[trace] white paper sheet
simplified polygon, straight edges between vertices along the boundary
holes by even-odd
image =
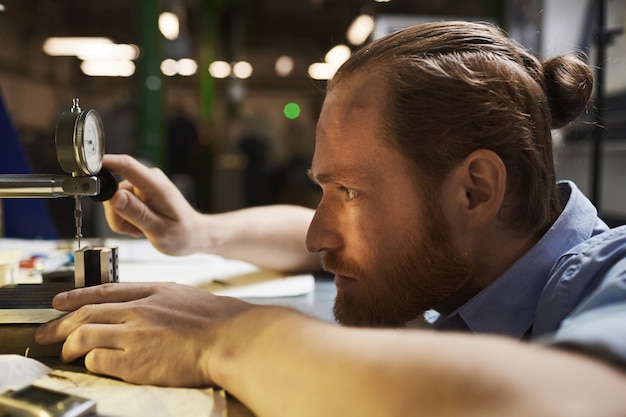
[[[35,360],[17,355],[0,355],[0,393],[10,390],[16,390],[31,384],[41,387],[95,400],[97,404],[98,417],[171,417],[188,416],[209,417],[226,416],[226,399],[223,390],[210,388],[202,389],[160,387],[145,385],[140,386],[109,378],[83,373],[58,370],[54,370]]]
[[[117,240],[109,239],[105,245],[117,245],[120,258],[120,282],[172,282],[201,287],[217,294],[243,298],[287,297],[306,294],[314,291],[314,278],[311,274],[289,276],[273,271],[264,270],[254,265],[238,260],[227,259],[209,254],[197,254],[186,256],[170,256],[159,253],[146,239],[128,240]]]

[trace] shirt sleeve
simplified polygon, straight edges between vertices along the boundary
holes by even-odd
[[[556,332],[543,341],[554,345],[585,352],[609,361],[618,363],[626,368],[626,257],[611,265],[606,272],[599,286],[574,309],[566,318]]]

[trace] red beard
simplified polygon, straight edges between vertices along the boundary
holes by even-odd
[[[372,264],[377,266],[374,273],[365,271],[351,259],[342,259],[339,252],[325,252],[323,258],[323,268],[339,275],[357,279],[355,283],[344,290],[338,289],[334,307],[334,314],[337,321],[343,325],[378,327],[402,327],[408,322],[422,315],[426,310],[435,309],[440,311],[454,309],[461,305],[479,291],[472,286],[472,278],[476,269],[472,263],[452,243],[448,227],[440,210],[431,208],[428,223],[421,232],[407,232],[396,240],[393,247],[379,246],[376,250],[376,258]]]

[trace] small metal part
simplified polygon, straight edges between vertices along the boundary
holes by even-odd
[[[73,113],[80,113],[81,111],[81,109],[79,103],[79,98],[73,98],[72,101],[72,107],[70,111]]]
[[[80,176],[68,178],[63,182],[63,190],[65,194],[77,196],[97,196],[101,190],[101,178],[98,176]]]
[[[119,282],[119,267],[118,250],[117,246],[109,246],[107,247],[85,247],[74,252],[75,276],[75,288],[92,286],[107,283]]]
[[[75,219],[76,231],[77,247],[79,251],[81,249],[82,227],[82,219],[83,215],[82,214],[81,197],[76,195],[75,200],[75,206],[74,215]]]

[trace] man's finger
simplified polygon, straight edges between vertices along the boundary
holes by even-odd
[[[126,224],[131,225],[137,230],[144,229],[149,232],[153,229],[157,229],[161,227],[162,223],[160,216],[155,213],[145,202],[132,192],[120,190],[109,202],[110,207],[117,219],[114,219],[119,226],[121,224],[120,219]]]
[[[84,358],[85,367],[91,372],[98,374],[104,374],[125,380],[127,380],[127,376],[129,367],[132,367],[132,363],[128,363],[130,359],[131,361],[137,358],[131,358],[120,349],[110,348],[95,348],[90,351],[85,353],[85,360]]]
[[[114,155],[108,154],[103,156],[103,166],[117,175],[121,176],[135,187],[142,190],[151,190],[158,189],[163,183],[167,182],[167,177],[163,171],[159,168],[152,168],[145,165],[128,155]]]
[[[73,331],[67,338],[62,348],[61,357],[64,362],[71,362],[85,355],[89,352],[97,348],[112,349],[118,349],[119,341],[117,326],[108,324],[86,324]]]
[[[102,324],[112,324],[124,322],[128,312],[121,304],[107,304],[104,306],[93,304],[88,304],[62,317],[44,324],[39,327],[35,333],[34,337],[37,342],[43,344],[47,344],[60,342],[64,340],[72,333],[84,325],[97,323]]]
[[[107,283],[105,284],[90,287],[80,288],[57,294],[53,299],[52,304],[54,308],[63,311],[72,311],[82,306],[90,304],[117,303],[135,300],[144,298],[154,293],[152,286],[141,283]]]
[[[120,189],[109,201],[105,201],[103,205],[104,206],[105,216],[112,230],[119,233],[122,233],[138,237],[143,235],[143,231],[138,228],[132,223],[125,219],[123,215],[128,199],[128,191]]]

